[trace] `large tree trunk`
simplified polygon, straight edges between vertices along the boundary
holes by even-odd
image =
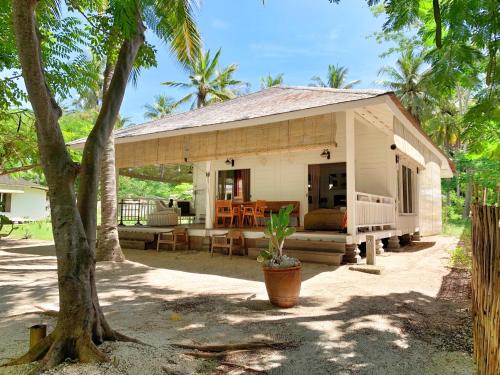
[[[117,216],[117,189],[114,140],[114,134],[112,132],[105,146],[101,160],[100,188],[101,194],[101,225],[98,232],[98,237],[96,253],[96,261],[112,261],[121,262],[125,260],[120,244],[119,240]],[[110,82],[114,72],[114,66],[108,62],[104,73],[103,88],[103,97],[108,90]]]
[[[41,56],[35,12],[37,0],[13,0],[13,17],[17,48],[27,92],[35,115],[38,146],[42,165],[48,184],[52,223],[57,260],[59,299],[59,312],[56,327],[48,336],[26,354],[9,364],[18,364],[39,360],[42,368],[53,367],[69,357],[83,362],[104,361],[107,357],[95,346],[105,340],[128,339],[111,329],[106,321],[99,304],[95,280],[95,243],[97,187],[100,155],[116,120],[130,73],[139,48],[144,40],[144,30],[139,16],[135,35],[122,44],[116,66],[116,70],[95,125],[88,138],[84,149],[81,167],[74,164],[66,148],[58,120],[62,113],[47,85]],[[74,186],[75,179],[79,174],[80,178],[77,207]]]

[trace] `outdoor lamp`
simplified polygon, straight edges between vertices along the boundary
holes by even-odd
[[[228,158],[227,160],[226,158],[225,164],[228,165],[232,165],[230,166],[234,167],[234,159],[232,158]]]
[[[331,154],[329,150],[330,149],[324,149],[320,155],[320,156],[329,160],[330,160],[331,156]]]

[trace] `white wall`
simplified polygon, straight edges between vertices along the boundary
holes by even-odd
[[[7,213],[1,213],[9,217],[16,218],[27,218],[31,220],[40,220],[48,217],[46,194],[46,190],[37,189],[26,187],[22,188],[16,185],[15,190],[23,190],[25,193],[13,193],[11,197],[11,210]]]
[[[225,164],[226,159],[213,161],[211,173],[217,178],[218,170],[241,169],[250,169],[250,183],[251,197],[253,201],[260,199],[273,201],[288,200],[300,201],[301,222],[303,222],[303,216],[307,211],[308,202],[307,195],[308,164],[345,162],[345,128],[338,125],[336,139],[338,147],[331,149],[331,160],[320,157],[321,149],[307,151],[278,153],[259,156],[236,158],[234,168]],[[195,204],[197,215],[205,212],[205,191],[206,187],[205,162],[194,164],[193,178],[194,190],[196,191]],[[214,196],[216,192],[211,192]]]

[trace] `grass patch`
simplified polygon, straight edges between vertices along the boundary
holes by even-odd
[[[450,266],[458,268],[465,268],[470,270],[472,266],[472,248],[471,225],[471,220],[448,220],[443,226],[443,234],[454,236],[459,238],[459,242],[456,248],[450,251]]]
[[[43,221],[39,221],[22,224],[15,225],[15,229],[11,234],[9,238],[16,239],[22,239],[45,240],[53,240],[53,237],[51,223],[50,221],[45,220]]]

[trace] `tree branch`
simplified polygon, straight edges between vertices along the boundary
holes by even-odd
[[[136,29],[133,35],[122,43],[109,86],[104,95],[101,108],[94,126],[88,137],[83,151],[80,175],[80,187],[78,193],[78,206],[89,244],[95,250],[97,197],[101,156],[105,145],[112,131],[120,110],[128,80],[133,67],[139,49],[144,42],[144,30],[140,10],[136,8]]]
[[[436,26],[435,37],[435,43],[437,48],[441,48],[442,46],[442,27],[441,14],[439,0],[433,0],[433,6],[434,18]]]
[[[4,169],[0,169],[0,176],[9,174],[14,173],[25,171],[41,166],[38,164],[30,164],[32,165],[27,165],[16,167]]]
[[[37,1],[29,0],[13,0],[13,6],[14,28],[16,39],[16,45],[22,69],[22,73],[30,101],[36,118],[40,120],[36,124],[39,145],[50,148],[53,153],[57,152],[61,156],[57,159],[63,163],[71,161],[65,145],[61,130],[58,125],[58,120],[62,113],[61,109],[56,102],[49,88],[45,77],[41,55],[40,44],[40,39],[38,33],[38,27],[36,23],[35,10]]]

